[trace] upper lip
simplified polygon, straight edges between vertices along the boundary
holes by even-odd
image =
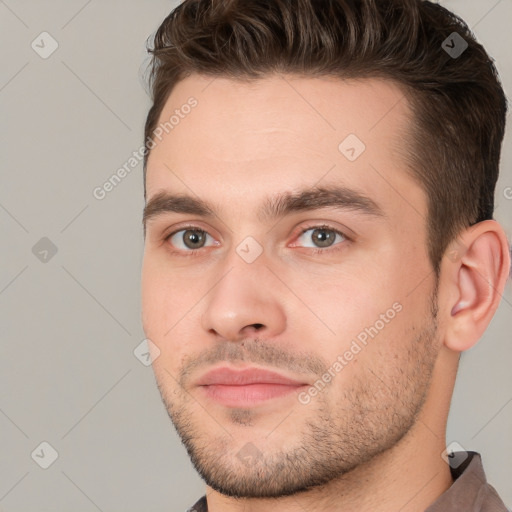
[[[205,373],[197,382],[197,386],[216,385],[245,385],[258,383],[263,384],[280,384],[298,386],[306,383],[292,379],[272,371],[253,367],[240,370],[236,370],[226,367],[220,367]]]

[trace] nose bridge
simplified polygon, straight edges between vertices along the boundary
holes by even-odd
[[[221,277],[215,280],[211,290],[206,296],[205,310],[202,316],[203,328],[207,331],[214,331],[223,338],[234,341],[247,336],[247,328],[257,325],[259,329],[265,330],[265,336],[275,336],[284,328],[286,321],[284,311],[276,293],[272,291],[276,289],[272,282],[275,278],[267,267],[267,261],[262,251],[255,257],[255,243],[250,240],[245,240],[237,246],[233,247],[222,266]]]

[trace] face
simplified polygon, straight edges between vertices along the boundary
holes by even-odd
[[[270,77],[252,84],[193,76],[176,85],[160,117],[161,124],[175,116],[172,128],[162,133],[148,159],[145,251],[142,272],[142,325],[152,348],[153,367],[162,399],[197,471],[211,488],[232,497],[277,497],[293,494],[335,480],[395,445],[412,428],[423,405],[440,345],[436,332],[434,278],[426,250],[426,195],[407,173],[401,154],[402,135],[411,121],[409,107],[397,86],[377,79],[350,80]],[[201,383],[208,371],[223,367],[237,372],[250,368],[270,370],[293,381],[295,385],[270,384],[260,377],[257,384]],[[166,201],[164,194],[182,197]]]

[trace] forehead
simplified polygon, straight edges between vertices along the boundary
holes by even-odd
[[[423,191],[408,173],[402,155],[405,151],[404,140],[412,119],[410,108],[402,90],[393,82],[379,79],[343,80],[336,78],[303,78],[287,75],[277,75],[249,83],[218,77],[214,78],[192,75],[177,84],[160,115],[159,125],[165,127],[148,159],[146,188],[148,200],[163,190],[184,193],[247,210],[252,198],[265,198],[272,192],[285,192],[300,188],[337,184],[363,191],[386,209],[396,209],[397,205],[425,213],[425,199]]]

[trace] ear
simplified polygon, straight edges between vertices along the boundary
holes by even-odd
[[[459,352],[469,349],[480,339],[498,307],[509,275],[511,260],[509,244],[503,229],[496,220],[487,220],[476,224],[463,231],[445,252],[443,284],[448,300],[446,307],[444,344],[449,349]]]

